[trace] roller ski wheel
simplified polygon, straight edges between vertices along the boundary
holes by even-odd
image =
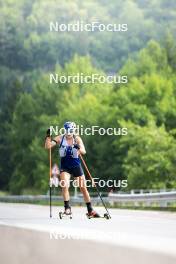
[[[72,214],[71,209],[67,209],[63,212],[59,212],[59,218],[62,219],[66,217],[72,219]]]
[[[86,215],[88,219],[95,218],[102,218],[107,219],[107,220],[111,218],[109,214],[106,213],[102,216],[101,216],[97,213],[94,211],[90,213],[87,213]]]
[[[111,219],[110,215],[106,213],[104,214],[104,218],[108,220],[109,219]]]

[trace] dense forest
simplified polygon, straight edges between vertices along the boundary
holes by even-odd
[[[103,0],[91,1],[69,0],[64,2],[60,0],[0,0],[0,147],[0,190],[7,190],[12,193],[36,192],[46,192],[48,185],[48,153],[44,148],[44,139],[47,128],[51,125],[63,126],[64,121],[71,120],[81,125],[87,126],[98,125],[102,127],[124,127],[128,129],[128,135],[124,136],[83,136],[87,151],[86,160],[94,176],[104,179],[128,179],[128,189],[176,188],[176,62],[176,46],[175,42],[176,22],[176,1],[153,0],[149,1],[145,0]],[[49,84],[49,72],[68,75],[80,72],[90,74],[94,72],[102,74],[120,74],[128,76],[128,84],[119,85],[115,84]],[[77,20],[88,21],[100,21],[104,23],[123,23],[128,24],[128,32],[49,32],[49,21],[55,21],[69,23]],[[53,160],[57,162],[57,150],[53,151]]]

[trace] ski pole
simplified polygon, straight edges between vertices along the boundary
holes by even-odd
[[[49,152],[49,184],[50,188],[49,192],[50,198],[50,219],[52,216],[52,185],[51,181],[52,171],[51,172],[52,168],[52,157],[51,153],[52,155],[51,151],[51,147],[50,145]],[[51,140],[51,137],[50,138]]]
[[[83,158],[81,154],[79,155],[82,162],[86,170],[88,175],[97,191],[98,195],[99,196],[104,207],[109,217],[110,219],[111,217],[104,201],[102,197],[96,184],[95,183],[93,178],[86,164],[86,163]]]

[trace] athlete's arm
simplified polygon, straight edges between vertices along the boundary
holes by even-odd
[[[84,154],[82,155],[86,154],[86,152],[84,144],[82,140],[78,135],[76,138],[77,145],[78,143],[79,147],[79,150],[77,151],[81,153],[79,154]]]
[[[48,149],[49,149],[57,145],[58,144],[60,144],[61,137],[59,136],[58,136],[53,139],[50,139],[52,138],[48,136],[47,138],[46,136],[45,144],[45,148]]]

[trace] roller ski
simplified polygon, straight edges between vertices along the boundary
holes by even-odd
[[[97,212],[93,210],[93,211],[87,213],[86,215],[88,219],[95,218],[101,218],[110,219],[110,216],[106,213],[102,216],[97,213]]]
[[[67,218],[72,219],[72,215],[71,208],[67,208],[67,210],[66,208],[64,212],[60,211],[59,213],[59,217],[60,219]]]

